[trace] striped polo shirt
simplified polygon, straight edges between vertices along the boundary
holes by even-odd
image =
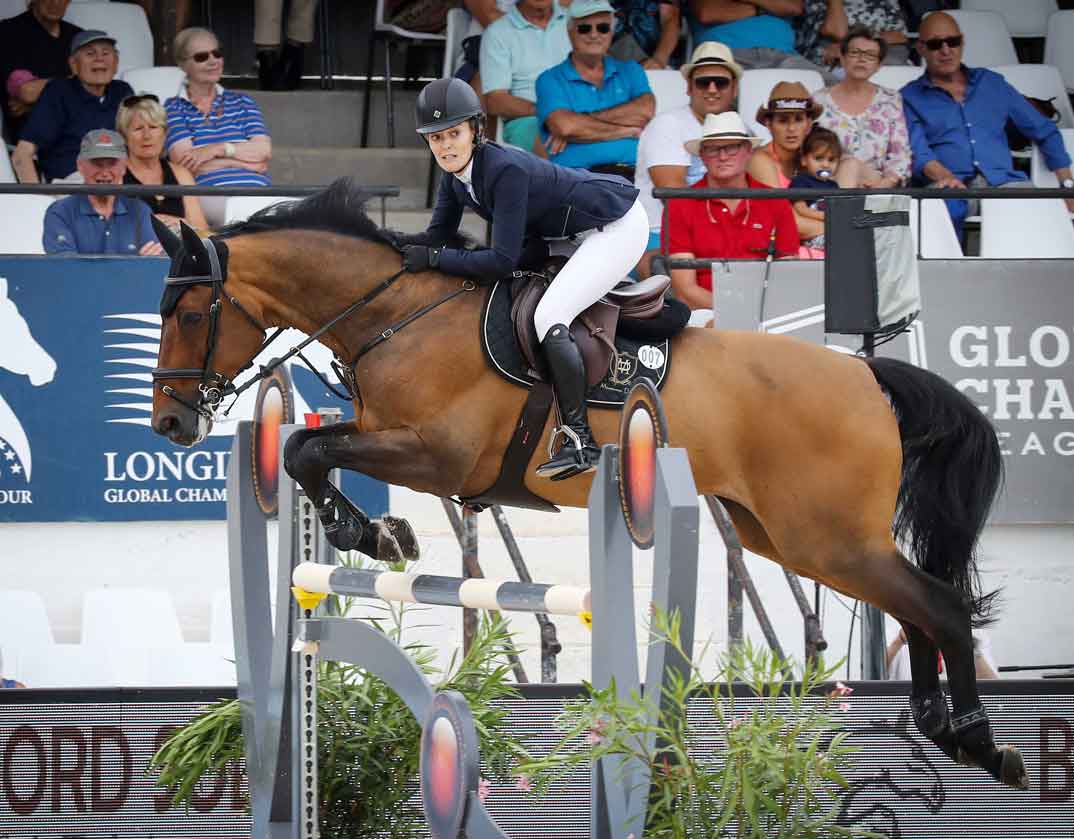
[[[166,150],[170,150],[175,144],[184,140],[192,140],[194,147],[215,143],[231,142],[236,143],[249,140],[252,136],[269,134],[259,108],[252,97],[244,93],[225,89],[218,85],[209,115],[203,114],[190,100],[184,83],[177,95],[166,100],[165,107],[168,119],[167,124]],[[272,184],[267,174],[256,173],[240,167],[219,169],[196,175],[196,182],[200,185],[262,186]]]

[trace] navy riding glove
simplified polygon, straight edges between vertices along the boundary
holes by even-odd
[[[435,269],[439,266],[440,248],[432,248],[422,245],[406,245],[403,249],[404,268],[409,272],[414,273],[425,271],[431,268]]]

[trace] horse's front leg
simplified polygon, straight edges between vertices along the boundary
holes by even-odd
[[[284,466],[287,473],[299,483],[314,505],[328,541],[336,548],[343,551],[355,550],[387,564],[418,559],[418,546],[413,531],[405,520],[387,516],[377,520],[371,519],[327,479],[332,468],[341,467],[380,477],[366,469],[367,465],[375,467],[382,458],[374,455],[378,450],[376,438],[387,432],[364,434],[358,433],[352,423],[342,423],[322,428],[298,430],[289,438],[284,454]]]

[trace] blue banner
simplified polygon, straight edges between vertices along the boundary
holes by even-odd
[[[0,257],[0,522],[186,520],[225,518],[225,482],[234,424],[230,422],[215,423],[212,436],[195,448],[179,448],[151,430],[152,370],[156,365],[160,331],[159,302],[168,263],[162,259],[134,257],[17,257]],[[325,405],[343,408],[345,418],[353,418],[353,408],[330,395],[311,372],[298,365],[292,368],[296,418]],[[388,507],[387,485],[347,472],[342,489],[370,515],[382,515]],[[249,389],[230,413],[231,420],[250,419],[253,411],[256,388]],[[307,356],[320,368],[327,371],[330,352],[319,345]],[[277,343],[302,340],[300,332],[282,335]]]

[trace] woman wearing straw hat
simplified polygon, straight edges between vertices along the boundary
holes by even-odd
[[[786,188],[798,170],[800,153],[805,139],[823,108],[815,102],[805,86],[797,82],[780,81],[772,90],[767,101],[757,110],[756,121],[767,127],[772,135],[772,141],[756,150],[751,157],[748,168],[749,174],[761,183],[774,188]],[[807,240],[822,235],[824,231],[823,221],[795,214],[800,240]]]

